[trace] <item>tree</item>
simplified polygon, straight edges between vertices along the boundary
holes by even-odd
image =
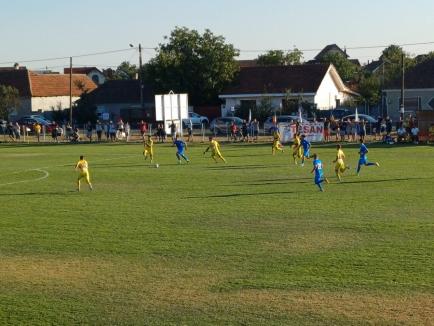
[[[258,56],[257,61],[258,65],[264,66],[271,65],[291,65],[300,64],[302,60],[303,56],[302,52],[296,48],[292,51],[285,52],[281,50],[271,50],[264,54]]]
[[[0,118],[7,120],[10,113],[13,108],[18,106],[19,104],[19,93],[17,89],[11,86],[0,85]]]
[[[96,107],[92,101],[90,101],[87,91],[86,91],[81,95],[79,100],[75,102],[73,109],[74,119],[75,120],[79,123],[87,123],[89,120],[91,123],[95,123],[97,119]]]
[[[384,62],[384,83],[387,85],[396,80],[401,76],[402,68],[402,57],[404,54],[404,58],[405,70],[413,66],[414,66],[415,62],[410,56],[409,54],[405,52],[400,46],[395,45],[391,45],[383,50],[382,54],[379,59]]]
[[[193,105],[218,103],[218,95],[234,78],[239,68],[235,58],[240,53],[230,44],[226,44],[224,37],[215,35],[208,29],[202,34],[195,30],[191,30],[185,27],[176,27],[166,39],[168,43],[160,44],[157,50],[157,55],[144,66],[144,77],[147,82],[152,85],[155,91],[165,93],[172,90],[176,93],[185,92],[189,94],[189,100]]]
[[[374,105],[378,103],[380,101],[381,93],[381,82],[378,76],[374,75],[366,75],[368,76],[363,76],[360,81],[358,87],[358,92],[361,96],[361,99],[363,99],[367,101],[370,105]]]
[[[325,63],[333,64],[338,72],[343,81],[345,82],[356,79],[358,71],[358,67],[350,61],[344,56],[340,53],[328,53],[322,58],[322,62]]]
[[[138,71],[138,70],[137,66],[127,61],[124,61],[114,70],[110,68],[103,70],[103,73],[107,79],[112,80],[127,80],[136,79]]]

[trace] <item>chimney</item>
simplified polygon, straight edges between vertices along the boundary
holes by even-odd
[[[14,67],[15,70],[19,70],[20,68],[20,67],[19,63],[15,63],[13,67]]]

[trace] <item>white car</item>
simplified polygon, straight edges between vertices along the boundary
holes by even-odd
[[[201,126],[202,124],[205,126],[209,124],[209,121],[207,117],[199,115],[199,114],[193,112],[189,112],[188,115],[189,116],[187,119],[183,119],[182,121],[184,129],[185,128],[186,128],[192,124],[194,128],[194,126]]]

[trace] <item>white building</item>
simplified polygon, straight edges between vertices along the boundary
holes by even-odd
[[[237,80],[234,84],[223,91],[218,97],[224,101],[222,110],[227,111],[234,107],[238,107],[244,104],[253,104],[258,105],[264,97],[270,98],[273,107],[278,109],[287,98],[299,99],[312,104],[318,109],[322,110],[335,108],[358,94],[350,90],[344,83],[333,65],[321,64],[307,64],[305,65],[277,66],[269,66],[247,67],[241,68]]]
[[[54,109],[64,109],[70,107],[70,80],[69,75],[57,74],[38,74],[24,68],[16,69],[0,69],[0,84],[14,87],[18,90],[20,103],[18,107],[14,109],[9,118],[13,120],[17,119],[25,115],[50,112]],[[83,93],[91,91],[97,87],[94,82],[85,75],[74,74],[72,77],[72,102],[77,101]]]
[[[98,68],[94,67],[73,67],[72,69],[72,73],[75,74],[82,74],[86,75],[97,85],[101,85],[105,83],[106,79],[104,75]],[[70,72],[70,68],[64,68],[64,74],[69,74]]]

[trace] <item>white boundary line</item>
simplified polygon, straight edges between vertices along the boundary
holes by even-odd
[[[47,171],[40,168],[39,169],[35,169],[27,170],[25,171],[36,171],[40,172],[44,174],[43,176],[35,179],[29,179],[18,181],[7,183],[0,184],[0,186],[12,185],[14,184],[32,182],[39,181],[48,178],[50,174]]]
[[[17,174],[30,171],[37,171],[45,174],[43,176],[35,179],[29,179],[23,180],[7,183],[0,184],[0,188],[2,186],[12,185],[22,183],[33,182],[42,180],[48,178],[50,174],[44,169],[49,169],[50,167],[41,167],[43,168],[29,169],[23,170],[21,171],[11,172],[11,174]],[[108,161],[117,160],[125,158],[125,156],[135,156],[138,154],[127,154],[120,157],[103,159],[99,160],[96,164],[98,164],[98,162],[104,161]],[[74,164],[68,163],[66,164],[62,164],[51,166],[52,167],[50,168],[57,167],[74,166]]]

